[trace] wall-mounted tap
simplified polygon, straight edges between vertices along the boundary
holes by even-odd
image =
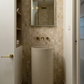
[[[38,37],[36,37],[36,40],[40,40],[40,38]]]
[[[41,40],[44,40],[44,37],[41,37]]]
[[[46,40],[49,40],[49,37],[46,37]]]

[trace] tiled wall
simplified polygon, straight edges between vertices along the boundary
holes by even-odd
[[[31,47],[34,46],[53,46],[54,48],[54,57],[53,55],[54,61],[54,84],[63,84],[62,82],[64,78],[63,73],[63,0],[55,0],[55,26],[53,27],[31,27],[31,0],[22,0],[22,25],[23,31],[22,33],[23,37],[22,35],[23,39],[23,68],[22,66],[23,74],[22,78],[23,80],[23,84],[32,84],[31,77]],[[49,37],[50,39],[50,41],[47,41],[45,38],[43,42],[42,40],[38,41],[34,38],[36,37],[46,37],[44,38]]]

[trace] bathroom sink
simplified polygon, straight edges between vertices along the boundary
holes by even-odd
[[[53,84],[53,48],[52,47],[48,47],[34,46],[35,47],[31,47],[31,61],[32,75],[32,84]]]

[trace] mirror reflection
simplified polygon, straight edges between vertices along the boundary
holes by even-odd
[[[48,26],[49,25],[54,26],[54,0],[31,0],[31,26]]]

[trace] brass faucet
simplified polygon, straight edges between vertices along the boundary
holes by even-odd
[[[40,40],[40,38],[38,37],[36,37],[36,40]]]
[[[41,40],[44,40],[44,37],[41,37]]]
[[[49,40],[49,37],[46,37],[47,40]]]

